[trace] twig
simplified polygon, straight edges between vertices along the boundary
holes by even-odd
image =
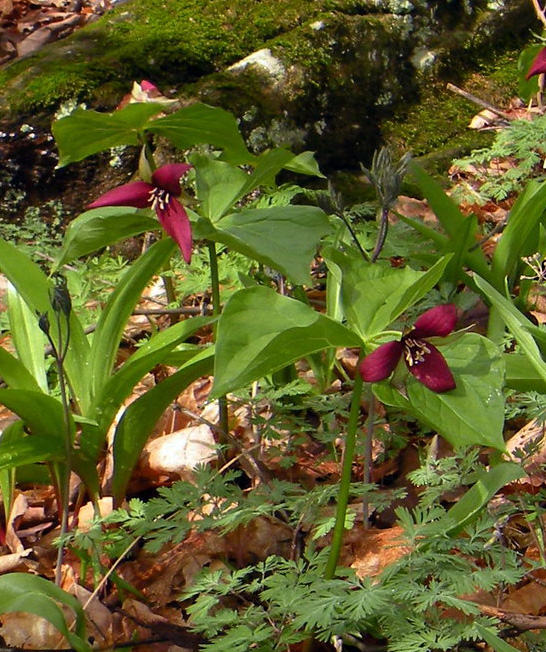
[[[546,11],[540,5],[539,0],[532,0],[532,3],[535,9],[535,10],[537,17],[543,24],[546,28]]]
[[[480,611],[486,615],[497,618],[506,624],[516,628],[521,631],[525,631],[535,629],[546,629],[546,616],[536,616],[505,611],[488,605],[478,604]]]
[[[507,113],[486,101],[481,99],[462,89],[450,83],[448,83],[446,88],[451,91],[461,96],[477,105],[489,110],[508,121],[512,121],[514,118]]]
[[[210,306],[205,306],[201,307],[188,307],[172,308],[150,309],[136,309],[131,314],[136,315],[201,315],[212,314],[212,310]]]

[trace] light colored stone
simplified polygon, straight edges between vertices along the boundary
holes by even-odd
[[[284,76],[286,72],[285,67],[279,59],[273,56],[269,48],[264,48],[252,53],[243,59],[230,66],[227,70],[234,72],[241,72],[251,67],[265,73],[270,77],[276,80],[281,80]]]
[[[145,447],[141,459],[141,467],[145,467],[148,474],[152,472],[158,474],[176,475],[184,479],[190,479],[193,469],[198,465],[208,463],[217,458],[215,448],[216,444],[210,427],[206,425],[200,425],[180,430],[151,441]]]

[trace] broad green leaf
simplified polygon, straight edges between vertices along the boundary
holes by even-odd
[[[15,441],[4,442],[0,439],[0,471],[2,474],[18,467],[41,462],[61,462],[65,460],[66,454],[64,444],[59,438],[53,440],[50,436],[36,435],[29,435]]]
[[[90,357],[90,366],[92,382],[92,395],[96,396],[103,388],[112,371],[123,331],[130,316],[144,289],[154,274],[158,272],[174,252],[176,247],[175,243],[170,239],[163,239],[156,243],[127,270],[115,288],[100,316],[93,339]]]
[[[253,190],[261,186],[272,187],[275,185],[275,179],[278,173],[290,162],[294,160],[295,156],[292,152],[282,148],[276,148],[262,153],[253,163],[254,168],[251,174],[246,176],[246,182],[241,191],[241,197],[245,196]]]
[[[276,176],[283,168],[287,162],[294,159],[294,154],[284,149],[276,149],[265,152],[253,161],[254,169],[249,175],[234,165],[201,155],[193,155],[189,160],[195,167],[198,199],[202,202],[202,214],[207,217],[215,224],[240,200],[256,188],[263,186],[269,187],[274,185]]]
[[[166,355],[170,353],[172,349],[202,327],[211,323],[215,319],[210,317],[195,317],[176,324],[158,333],[136,351],[105,383],[95,398],[90,414],[95,415],[100,425],[87,424],[83,427],[81,436],[80,447],[88,457],[96,462],[105,440],[108,429],[123,402],[130,394],[136,384],[150,369],[164,361]]]
[[[217,397],[235,390],[276,371],[312,353],[333,347],[349,346],[360,347],[362,343],[359,337],[341,324],[321,314],[299,301],[282,296],[265,287],[255,287],[241,290],[234,294],[227,303],[218,323],[214,384],[212,396]]]
[[[504,368],[503,359],[497,347],[488,339],[473,333],[466,333],[440,347],[456,381],[456,389],[441,394],[433,393],[409,374],[406,387],[407,398],[387,383],[374,384],[374,393],[384,403],[402,408],[435,430],[454,446],[481,445],[503,450],[504,397],[502,391],[504,383]]]
[[[510,211],[508,222],[496,247],[492,262],[492,271],[496,287],[500,287],[506,277],[510,276],[520,258],[536,251],[536,243],[538,239],[538,229],[546,207],[546,184],[536,181],[530,181],[526,186]]]
[[[64,167],[70,163],[80,161],[93,154],[118,146],[139,144],[139,135],[151,118],[165,109],[161,104],[153,103],[134,103],[128,105],[123,109],[108,113],[102,113],[92,110],[78,109],[70,115],[53,122],[52,129],[59,152],[59,162],[58,167]]]
[[[1,389],[0,394],[0,403],[18,415],[25,423],[33,435],[39,435],[51,438],[53,444],[53,440],[64,441],[64,411],[61,402],[55,398],[40,391],[36,391],[20,389]],[[71,417],[68,424],[72,436],[75,429],[73,420]]]
[[[475,622],[474,627],[478,633],[488,645],[496,652],[519,652],[519,649],[514,647],[486,628],[479,623]]]
[[[314,153],[310,151],[305,151],[298,155],[287,163],[284,168],[293,172],[324,178],[326,176],[322,174],[319,168],[318,163],[315,158]]]
[[[467,254],[476,243],[476,236],[478,232],[478,224],[476,215],[472,214],[465,217],[455,235],[450,238],[447,246],[444,250],[445,253],[452,252],[453,256],[444,274],[444,279],[454,285],[456,285],[461,276],[461,273],[464,267]]]
[[[233,115],[225,110],[204,104],[196,103],[165,117],[150,121],[146,127],[147,131],[164,137],[171,141],[178,149],[185,150],[200,144],[208,144],[223,150],[223,159],[238,164],[252,163],[253,157],[248,150],[239,131],[237,123]]]
[[[452,523],[447,532],[450,536],[457,534],[473,521],[487,505],[493,496],[504,486],[527,475],[524,470],[519,464],[511,462],[505,462],[480,473],[477,481],[447,513],[446,517]]]
[[[67,640],[71,646],[75,648],[77,652],[91,652],[91,648],[86,640],[85,615],[82,607],[76,598],[72,596],[53,583],[41,577],[27,573],[10,573],[0,577],[0,613],[19,611],[30,613],[48,620]],[[75,618],[75,633],[72,632],[58,603],[63,604],[71,610]]]
[[[243,170],[233,164],[200,154],[193,154],[188,159],[195,169],[196,189],[197,199],[201,202],[200,213],[213,222],[224,215],[235,202],[247,180],[248,174]]]
[[[149,211],[143,211],[135,208],[114,206],[93,209],[82,214],[70,222],[65,234],[61,250],[55,262],[54,268],[58,269],[64,265],[78,258],[92,253],[104,247],[115,243],[122,239],[160,228],[156,218],[150,216]]]
[[[458,242],[460,238],[460,229],[466,219],[457,206],[446,194],[440,185],[412,160],[409,165],[409,170],[416,180],[424,195],[439,221],[453,242]],[[489,274],[489,269],[487,261],[481,249],[478,248],[472,251],[467,251],[464,257],[465,264],[486,279]],[[445,252],[450,252],[448,248]]]
[[[445,269],[449,262],[452,255],[447,255],[436,262],[428,271],[421,273],[419,278],[406,288],[400,296],[398,292],[394,292],[385,305],[381,306],[373,318],[370,328],[371,332],[378,332],[385,329],[389,325],[393,323],[400,315],[422,298],[437,284],[442,277]]]
[[[426,272],[417,271],[408,267],[395,269],[381,264],[364,263],[360,258],[347,256],[331,250],[330,255],[333,263],[342,270],[342,297],[344,313],[351,327],[361,335],[363,339],[369,339],[387,328],[406,310],[421,298],[440,280],[450,257],[442,258]]]
[[[534,391],[542,394],[546,394],[546,381],[537,371],[536,367],[530,362],[529,357],[523,354],[515,353],[505,353],[504,355],[506,370],[506,386],[519,392],[525,392]]]
[[[48,392],[45,358],[45,336],[39,327],[37,319],[15,289],[13,285],[9,284],[8,289],[8,311],[11,336],[19,359],[23,367],[35,381],[39,389]],[[0,357],[7,357],[2,354]],[[21,369],[18,370],[23,373]]]
[[[511,302],[498,292],[490,285],[480,277],[475,277],[475,284],[491,303],[498,313],[518,343],[522,352],[524,353],[542,381],[546,383],[546,363],[542,358],[540,351],[533,337],[529,332],[527,326],[532,324]]]
[[[33,314],[41,314],[50,310],[50,294],[52,286],[49,280],[42,270],[22,252],[13,245],[0,238],[0,268],[25,302]],[[87,364],[89,349],[87,339],[80,322],[73,311],[69,322],[71,331],[69,352],[65,361],[65,368],[81,408],[85,409],[89,396],[90,385],[87,375]]]
[[[112,493],[116,502],[123,500],[127,484],[144,446],[153,429],[163,412],[190,383],[202,376],[211,375],[213,366],[214,351],[211,347],[194,358],[177,372],[147,392],[131,404],[124,413],[115,433],[113,446],[114,466],[112,485]]]
[[[8,467],[0,469],[0,487],[3,503],[5,523],[10,522],[10,516],[13,504],[14,498],[16,479],[16,468],[11,462]],[[20,443],[25,437],[23,421],[18,420],[6,426],[0,436],[0,465],[1,467],[2,451],[4,447],[15,444],[16,453],[20,454]],[[38,461],[42,461],[40,457]]]
[[[528,102],[532,95],[538,93],[538,76],[534,76],[527,80],[526,75],[530,68],[533,61],[539,52],[544,46],[542,43],[538,44],[538,43],[525,48],[521,53],[518,60],[519,83],[518,94],[525,102]]]
[[[16,358],[4,348],[0,347],[0,376],[10,389],[24,389],[40,391],[40,387],[34,377],[20,360]]]
[[[0,269],[24,300],[32,312],[42,313],[48,311],[50,307],[49,295],[51,286],[50,281],[38,265],[33,262],[26,254],[7,241],[0,239]]]
[[[248,210],[226,216],[215,227],[201,220],[202,237],[227,245],[231,249],[239,252],[286,275],[294,284],[311,284],[310,266],[316,251],[320,238],[329,232],[330,228],[328,219],[321,209],[309,206],[295,206],[290,205],[269,208]]]

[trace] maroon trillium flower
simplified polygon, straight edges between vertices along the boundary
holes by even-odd
[[[144,181],[132,182],[121,186],[106,193],[89,205],[89,209],[110,206],[130,206],[138,208],[151,208],[155,210],[161,225],[169,236],[176,241],[182,252],[185,261],[189,264],[191,259],[192,247],[192,239],[191,228],[188,216],[184,207],[176,198],[181,195],[180,180],[192,166],[188,164],[167,164],[157,169],[151,176],[151,184]]]
[[[530,79],[532,76],[539,75],[546,72],[546,48],[542,48],[534,59],[526,76],[526,79]]]
[[[364,381],[369,382],[376,382],[384,379],[391,375],[402,356],[409,371],[415,378],[429,389],[437,393],[441,393],[454,389],[456,385],[452,374],[443,356],[436,347],[427,340],[431,337],[445,337],[454,330],[457,319],[457,307],[452,304],[445,304],[431,309],[422,314],[417,320],[413,328],[398,341],[394,341],[383,344],[362,360],[359,366],[359,371]]]

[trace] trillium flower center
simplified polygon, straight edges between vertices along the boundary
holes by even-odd
[[[427,346],[425,341],[406,338],[404,341],[404,357],[409,367],[419,364],[425,360],[425,355],[431,352]]]
[[[153,188],[149,194],[149,202],[153,210],[165,210],[168,205],[170,201],[170,195],[168,191],[164,189],[160,188]]]

